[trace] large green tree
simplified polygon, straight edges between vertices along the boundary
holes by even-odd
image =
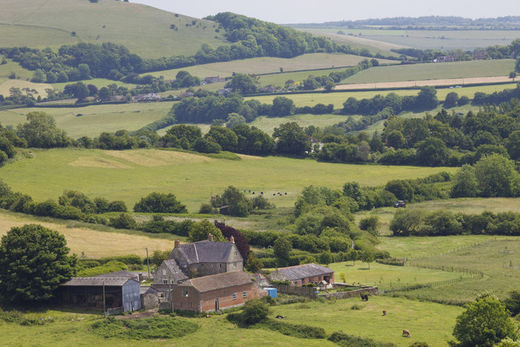
[[[475,170],[472,166],[468,165],[464,165],[457,173],[454,178],[454,183],[451,190],[451,197],[455,198],[460,197],[476,197],[478,193],[478,183],[475,174]]]
[[[296,122],[292,122],[288,123],[282,124],[277,128],[274,128],[273,137],[277,138],[277,151],[280,153],[298,155],[302,155],[311,150],[311,142],[308,135],[306,135],[303,128],[299,126]]]
[[[491,347],[505,338],[516,338],[515,326],[506,309],[504,304],[500,302],[497,298],[489,295],[485,295],[476,299],[476,301],[466,306],[466,311],[457,317],[456,324],[452,335],[459,341],[455,345],[463,347]]]
[[[65,132],[62,130],[57,128],[53,117],[43,112],[32,112],[27,115],[27,122],[17,126],[17,135],[26,140],[29,147],[45,148],[60,147],[65,147],[68,141]]]
[[[183,213],[187,212],[186,206],[177,200],[175,194],[168,194],[153,192],[147,196],[142,198],[139,202],[135,204],[134,209],[135,212],[156,213]]]
[[[290,253],[292,250],[292,244],[290,240],[285,237],[279,237],[274,243],[273,248],[274,254],[277,259],[278,265],[281,266],[287,266],[289,262],[290,257]]]
[[[69,251],[64,236],[55,231],[43,227],[39,225],[26,225],[21,227],[14,227],[3,237],[0,244],[0,297],[11,303],[19,303],[40,302],[52,299],[54,294],[60,283],[65,282],[75,275],[77,257],[68,255]]]
[[[220,230],[212,223],[207,220],[204,220],[199,223],[194,224],[189,231],[189,240],[193,242],[208,240],[209,234],[213,235],[213,240],[216,242],[222,242],[226,241]]]
[[[519,176],[515,169],[514,163],[510,160],[498,154],[492,154],[492,155],[484,157],[475,164],[475,174],[477,179],[480,195],[486,197],[508,197],[517,195],[518,192]]]

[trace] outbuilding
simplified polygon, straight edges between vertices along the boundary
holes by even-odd
[[[252,279],[251,275],[241,271],[235,272],[228,272],[191,279],[184,282],[175,287],[173,291],[173,304],[175,310],[179,310],[201,312],[218,311],[224,309],[242,305],[249,300],[265,296],[266,292],[258,287]]]
[[[327,267],[311,263],[312,264],[307,264],[288,267],[280,268],[276,270],[268,276],[270,281],[280,281],[289,282],[295,286],[300,286],[311,283],[318,284],[334,284],[334,271]]]
[[[140,287],[140,283],[133,278],[125,277],[110,277],[96,276],[94,277],[76,277],[60,285],[59,292],[59,297],[63,304],[78,307],[106,310],[107,309],[124,312],[129,312],[141,309]]]

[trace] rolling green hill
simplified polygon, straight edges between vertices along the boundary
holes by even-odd
[[[226,45],[223,29],[218,29],[218,24],[207,20],[201,20],[164,11],[147,6],[120,1],[99,0],[96,4],[86,0],[3,0],[0,15],[0,47],[26,46],[33,48],[57,48],[62,45],[83,42],[93,43],[112,42],[126,46],[130,51],[146,58],[156,58],[164,56],[193,55],[205,43],[214,46]]]

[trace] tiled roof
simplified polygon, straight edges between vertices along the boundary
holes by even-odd
[[[191,286],[201,293],[213,291],[215,290],[233,287],[252,283],[251,275],[244,272],[239,271],[237,272],[229,272],[213,275],[196,278],[187,281],[180,284],[180,288],[181,287]]]
[[[172,274],[174,278],[172,279],[178,282],[189,278],[183,273],[174,259],[169,259],[164,261],[164,263],[170,271]]]
[[[278,269],[270,275],[270,279],[283,280],[297,280],[305,278],[318,276],[330,274],[334,272],[330,268],[311,263],[312,264],[307,264],[289,267],[281,268]]]
[[[177,249],[184,254],[188,264],[205,263],[216,263],[227,262],[231,252],[235,245],[230,242],[213,242],[208,240],[178,245]],[[170,258],[173,258],[173,252]]]

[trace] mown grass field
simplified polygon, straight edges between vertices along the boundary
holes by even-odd
[[[0,123],[3,125],[10,125],[14,126],[18,124],[27,121],[25,115],[30,112],[40,111],[51,115],[55,118],[57,126],[66,131],[68,135],[77,138],[84,136],[96,137],[103,132],[113,132],[121,129],[125,129],[130,131],[138,129],[152,122],[160,119],[166,116],[172,107],[173,102],[161,102],[159,103],[153,103],[109,105],[99,105],[83,107],[47,108],[26,108],[12,109],[0,111]]]
[[[0,171],[0,177],[15,190],[30,194],[37,200],[55,199],[66,189],[80,190],[90,196],[101,196],[113,200],[123,200],[131,207],[141,197],[154,191],[175,193],[191,212],[197,211],[202,202],[207,202],[212,195],[221,193],[227,186],[234,185],[240,189],[262,192],[269,198],[275,191],[289,194],[276,201],[277,206],[284,207],[292,206],[297,195],[303,187],[310,185],[321,185],[339,189],[346,181],[357,181],[363,185],[381,185],[394,178],[411,178],[422,177],[446,170],[454,173],[454,168],[435,168],[399,166],[357,165],[322,163],[311,160],[294,159],[279,157],[256,157],[242,156],[242,160],[214,159],[203,155],[153,149],[147,150],[113,151],[71,149],[33,150],[33,159],[21,159],[3,167]]]
[[[173,236],[163,234],[157,235],[134,231],[123,230],[102,226],[95,226],[73,221],[68,221],[46,218],[40,218],[18,213],[12,213],[4,210],[0,210],[0,237],[4,235],[13,227],[18,227],[27,224],[39,224],[63,234],[72,253],[91,258],[97,258],[133,254],[137,255],[143,258],[146,256],[146,247],[151,253],[155,250],[169,250],[173,248]],[[175,239],[183,239],[176,236]]]
[[[27,94],[27,91],[23,89],[27,88],[32,95],[36,98],[40,95],[42,98],[47,97],[47,89],[52,89],[52,85],[44,83],[33,83],[25,80],[17,79],[7,79],[0,83],[0,95],[7,97],[11,96],[11,88],[19,88],[22,94]]]
[[[176,69],[153,72],[149,74],[157,77],[162,76],[166,79],[173,79],[179,71],[187,71],[196,76],[202,78],[213,76],[230,77],[233,73],[258,74],[267,74],[280,72],[280,67],[286,72],[301,70],[323,69],[344,66],[354,66],[366,58],[359,56],[343,54],[313,53],[291,58],[261,57],[255,58],[199,65]],[[393,61],[381,59],[380,63],[394,63]],[[282,77],[287,74],[281,74]]]
[[[408,81],[434,79],[466,78],[473,77],[483,77],[506,76],[514,69],[514,60],[508,59],[502,60],[486,60],[448,63],[433,63],[374,67],[360,72],[342,81],[342,83],[364,83],[387,82]]]
[[[100,1],[96,3],[79,0],[62,1],[58,0],[5,0],[0,15],[0,47],[25,46],[35,48],[57,48],[63,44],[71,44],[81,42],[97,43],[112,42],[124,45],[132,52],[147,58],[155,58],[178,55],[194,55],[204,42],[212,46],[225,45],[224,31],[216,32],[217,27],[216,23],[175,14],[147,6],[121,1]],[[171,30],[169,25],[175,25],[179,30]]]
[[[82,82],[87,85],[91,84],[95,86],[99,89],[103,87],[105,87],[112,84],[116,84],[118,86],[122,86],[132,90],[134,88],[138,85],[123,82],[121,81],[117,81],[101,78],[93,78],[95,79],[83,80]],[[66,85],[71,84],[77,82],[65,82],[61,83],[53,83],[52,86],[55,90],[63,91]]]

